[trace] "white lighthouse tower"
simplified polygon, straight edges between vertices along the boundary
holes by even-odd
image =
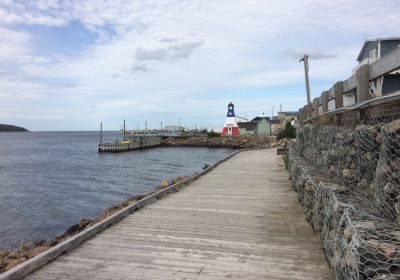
[[[231,101],[228,105],[228,109],[227,116],[225,120],[225,122],[223,130],[222,135],[229,135],[238,136],[239,134],[239,128],[237,124],[235,115],[234,110],[234,105]]]

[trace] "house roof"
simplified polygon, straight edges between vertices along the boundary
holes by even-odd
[[[278,114],[282,114],[286,116],[297,116],[298,114],[298,112],[296,111],[288,111],[284,112],[284,111],[282,112],[278,112]]]
[[[246,121],[250,121],[248,119],[244,117],[236,116],[237,121],[241,121],[243,122]]]
[[[258,122],[262,120],[262,119],[266,119],[266,120],[270,121],[270,117],[256,117],[251,120],[253,123],[253,121]]]
[[[238,124],[239,128],[245,128],[247,130],[254,130],[258,123],[257,121],[251,121],[249,122],[239,122]]]
[[[385,38],[367,39],[365,41],[357,58],[357,62],[358,60],[360,63],[361,58],[367,47],[369,43],[375,43],[379,41],[387,41],[400,40],[400,37],[387,37]]]
[[[274,124],[280,124],[280,120],[278,119],[274,119],[269,121],[271,122],[269,123]]]

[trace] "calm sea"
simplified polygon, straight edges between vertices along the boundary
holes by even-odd
[[[231,153],[231,149],[191,148],[173,147],[148,149],[115,154],[97,153],[98,132],[31,132],[27,133],[0,133],[0,249],[16,248],[22,241],[54,238],[70,226],[79,222],[80,218],[92,218],[106,208],[133,195],[144,193],[159,185],[162,180],[170,180],[180,175],[189,175],[202,169],[203,165],[213,163]],[[104,141],[114,140],[120,135],[115,132],[104,132]]]

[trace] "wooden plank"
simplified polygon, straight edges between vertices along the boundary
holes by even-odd
[[[276,149],[243,152],[223,163],[206,175],[191,183],[187,188],[143,208],[93,237],[74,250],[63,255],[27,276],[26,279],[225,279],[333,279],[333,273],[326,262],[321,242],[304,219],[303,210],[297,199],[297,195],[291,187],[281,157],[276,155]]]

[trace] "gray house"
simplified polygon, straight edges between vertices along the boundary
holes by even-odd
[[[357,62],[361,63],[367,59],[370,60],[368,64],[369,64],[387,54],[396,48],[400,46],[400,37],[388,37],[390,38],[385,38],[369,39],[365,41],[363,46],[357,58]]]
[[[359,66],[354,69],[353,72],[360,66],[364,64],[371,64],[400,46],[400,37],[390,37],[388,38],[381,38],[370,40],[366,40],[358,56],[357,61],[359,62]],[[400,90],[400,75],[399,71],[395,71],[384,76],[374,87],[381,89],[381,96],[382,95],[386,95],[392,92]]]
[[[268,117],[257,117],[248,122],[240,122],[238,123],[240,136],[241,135],[251,135],[264,136],[268,136],[272,135],[270,118]]]

